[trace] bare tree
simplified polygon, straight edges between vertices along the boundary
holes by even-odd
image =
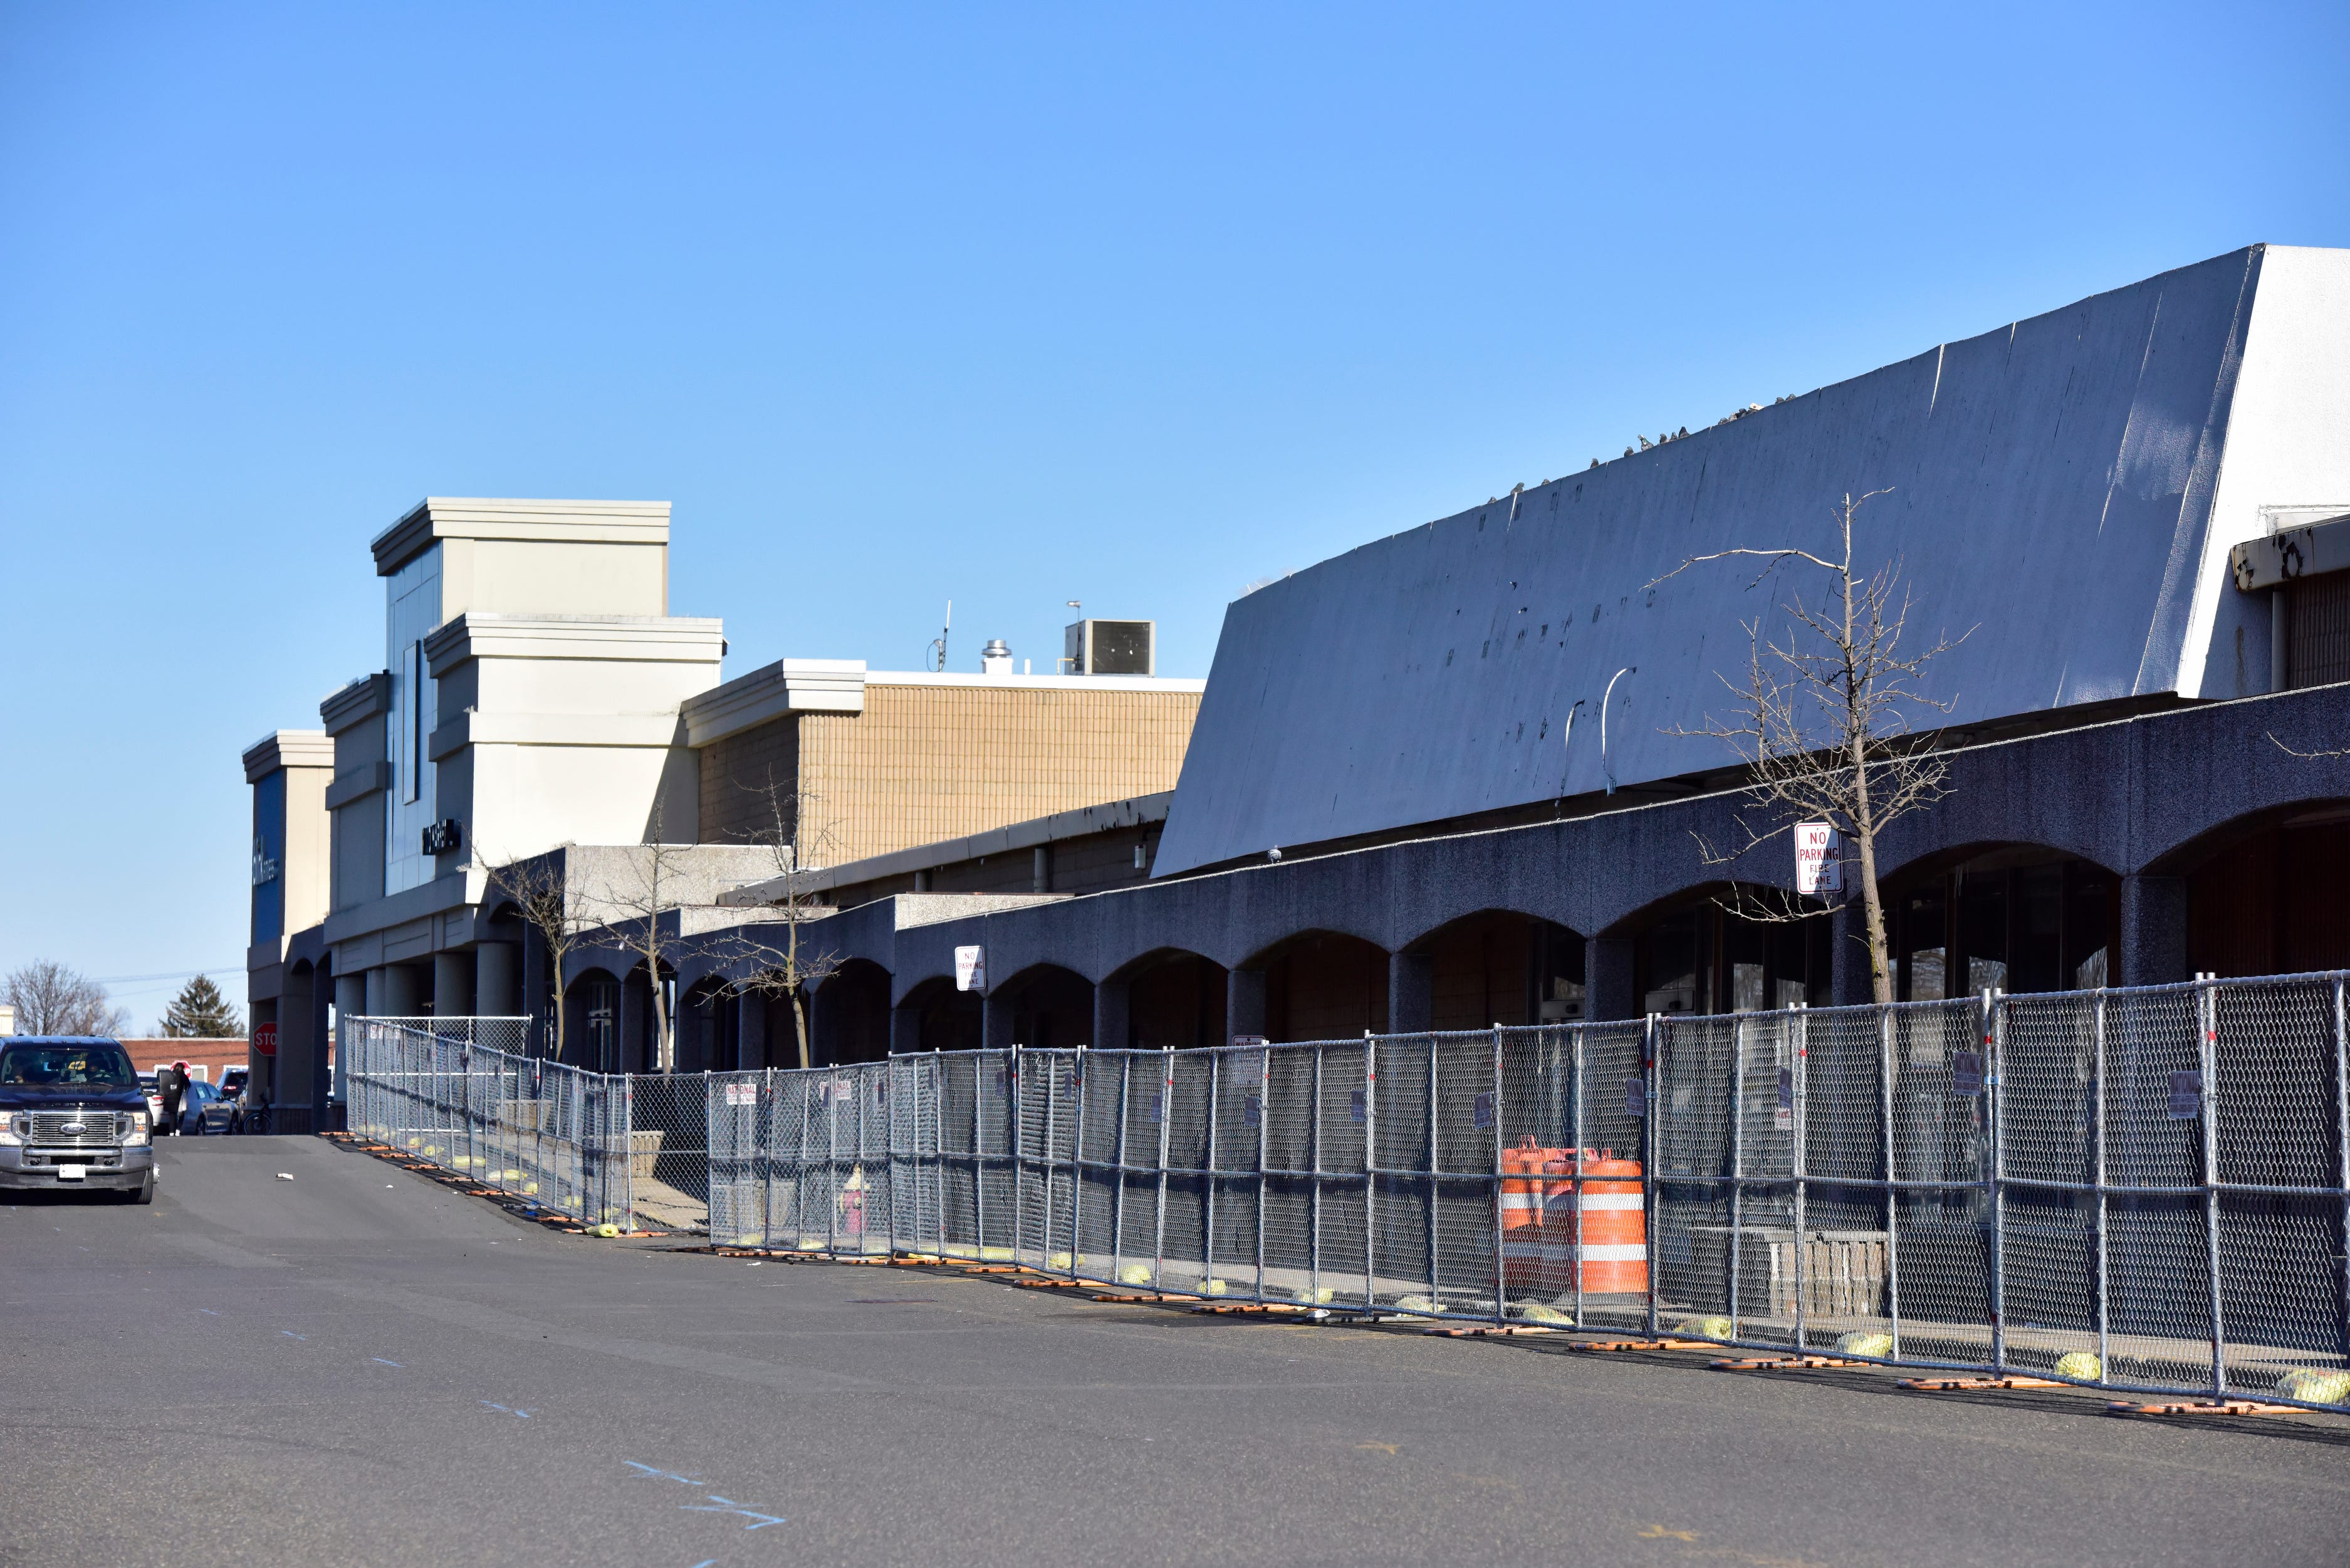
[[[524,922],[537,931],[546,949],[554,986],[554,1057],[559,1061],[563,1053],[565,1024],[564,971],[567,958],[602,920],[569,895],[569,844],[556,853],[515,859],[487,867],[486,879],[491,889],[513,903]]]
[[[697,846],[665,843],[663,807],[656,801],[647,843],[607,854],[610,862],[629,867],[629,876],[619,880],[608,876],[598,896],[605,922],[623,934],[623,945],[643,960],[648,974],[653,1009],[656,1071],[667,1073],[674,1067],[674,1026],[662,972],[683,936],[681,919],[672,927],[666,918],[681,916],[686,902],[681,895],[691,888],[686,864]]]
[[[130,1022],[127,1011],[112,1004],[104,987],[66,965],[50,961],[36,961],[14,971],[0,985],[0,992],[15,1011],[16,1031],[28,1035],[119,1035]]]
[[[740,994],[788,997],[793,1010],[797,1066],[811,1065],[808,1005],[811,992],[840,966],[838,953],[804,949],[801,927],[836,911],[817,899],[811,875],[827,860],[832,836],[828,823],[815,810],[817,799],[771,776],[764,785],[742,785],[761,797],[763,808],[756,826],[743,836],[770,852],[777,874],[764,884],[764,903],[756,925],[734,928],[708,944],[709,950],[738,975],[732,983]]]
[[[1784,597],[1784,626],[1767,629],[1762,618],[1745,623],[1751,659],[1742,681],[1721,676],[1738,705],[1730,722],[1709,718],[1695,732],[1727,742],[1747,765],[1746,795],[1768,818],[1762,827],[1739,819],[1742,842],[1727,847],[1699,840],[1708,864],[1727,865],[1804,821],[1826,821],[1856,849],[1873,999],[1893,1001],[1893,979],[1877,867],[1877,838],[1891,823],[1938,800],[1945,792],[1948,763],[1913,725],[1918,715],[1949,710],[1917,689],[1919,672],[1968,634],[1908,653],[1900,648],[1913,600],[1900,583],[1898,559],[1865,574],[1856,562],[1853,524],[1861,507],[1886,490],[1846,496],[1836,510],[1842,554],[1832,558],[1798,548],[1734,548],[1690,557],[1667,578],[1697,564],[1751,556],[1766,561],[1758,583],[1785,564],[1805,565],[1825,575],[1825,592],[1808,599],[1799,588]],[[1737,894],[1737,911],[1750,919],[1788,921],[1811,914],[1789,897],[1772,899]]]

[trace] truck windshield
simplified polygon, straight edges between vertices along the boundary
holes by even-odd
[[[74,1087],[84,1086],[130,1087],[138,1082],[127,1054],[120,1046],[11,1044],[0,1049],[0,1085]]]

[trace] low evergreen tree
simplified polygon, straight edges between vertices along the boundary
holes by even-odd
[[[244,1033],[235,1009],[227,1002],[215,984],[206,975],[199,974],[190,981],[168,1009],[161,1025],[161,1034],[172,1038],[235,1038]]]

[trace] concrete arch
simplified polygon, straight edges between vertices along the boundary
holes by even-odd
[[[979,1049],[983,1043],[984,1004],[980,993],[957,990],[951,976],[929,976],[910,987],[892,1010],[893,1050],[962,1051]]]
[[[1921,847],[1897,862],[1879,861],[1879,887],[1888,888],[1906,879],[1940,874],[1987,857],[2029,853],[2075,859],[2114,876],[2121,875],[2119,868],[2102,862],[2096,856],[2069,846],[2021,837],[1972,838],[1936,847]]]
[[[1439,920],[1428,921],[1419,917],[1411,924],[1399,929],[1390,950],[1398,952],[1423,951],[1446,934],[1495,917],[1505,917],[1527,922],[1537,922],[1572,930],[1574,927],[1537,909],[1520,908],[1505,902],[1492,902],[1475,909],[1452,912]]]
[[[676,1033],[676,1070],[680,1072],[728,1071],[737,1069],[735,1012],[740,1002],[730,980],[721,973],[706,972],[680,985]]]
[[[1364,1033],[1387,1033],[1390,1024],[1388,953],[1382,946],[1349,932],[1323,929],[1297,932],[1253,954],[1244,969],[1262,976],[1263,1023],[1261,1031],[1246,1030],[1241,1018],[1230,1020],[1237,1033],[1260,1033],[1273,1042],[1360,1037]]]
[[[2231,978],[2350,968],[2350,912],[2342,895],[2350,885],[2350,797],[2334,796],[2269,805],[2218,824],[2174,849],[2158,867],[2183,894],[2185,966],[2189,972],[2208,972]]]
[[[2211,859],[2242,841],[2286,826],[2308,826],[2336,817],[2350,818],[2350,793],[2299,796],[2260,806],[2208,825],[2149,858],[2143,869],[2147,875],[2189,876],[2206,867]]]
[[[1589,945],[1589,951],[1605,959],[1608,973],[1594,977],[1596,998],[1589,1015],[1600,1018],[1636,1017],[1647,1012],[1676,1013],[1765,1010],[1800,1004],[1825,1005],[1835,998],[1833,912],[1817,900],[1800,900],[1783,887],[1716,877],[1685,886],[1622,913]]]
[[[565,1064],[599,1072],[616,1071],[619,1051],[620,1012],[624,992],[621,974],[594,963],[578,971],[564,989],[561,1002],[565,1015],[560,1060]]]
[[[1103,1046],[1144,1049],[1187,1049],[1226,1044],[1231,971],[1213,959],[1187,949],[1163,946],[1129,961],[1097,986],[1096,1044]]]
[[[1000,981],[992,979],[985,1006],[990,1013],[987,1043],[1044,1048],[1066,1048],[1093,1043],[1094,986],[1082,973],[1059,964],[1035,963]]]
[[[1991,989],[2023,992],[2095,987],[2116,980],[2123,878],[2114,868],[2063,846],[2028,839],[1975,840],[1913,857],[1880,877],[1895,997],[1909,1001],[1938,1000]]]
[[[1421,934],[1391,959],[1391,1012],[1409,1016],[1390,1021],[1395,1027],[1444,1031],[1578,1020],[1585,1014],[1586,955],[1585,937],[1561,923],[1510,908],[1495,908],[1460,915]]]
[[[851,958],[827,975],[809,998],[812,1061],[817,1065],[831,1065],[878,1060],[890,1053],[890,974],[879,964],[868,959]]]

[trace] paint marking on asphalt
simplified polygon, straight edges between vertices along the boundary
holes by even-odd
[[[373,1357],[372,1360],[380,1365],[396,1367],[401,1367],[402,1364],[381,1357]]]
[[[707,1483],[633,1461],[621,1461],[630,1468],[636,1469],[648,1477],[669,1480],[691,1486],[698,1487]]]
[[[222,1314],[213,1309],[197,1309],[199,1312],[208,1315],[213,1315],[217,1316]]]
[[[747,1532],[786,1521],[784,1518],[768,1515],[713,1494],[708,1494],[709,1503],[702,1505],[679,1505],[681,1509],[686,1511],[734,1513],[754,1521],[744,1527]]]
[[[307,1340],[307,1336],[289,1331],[280,1331],[283,1335],[299,1340]]]
[[[479,1403],[489,1408],[515,1416],[520,1418],[529,1418],[530,1412],[517,1408],[513,1408],[484,1399]]]

